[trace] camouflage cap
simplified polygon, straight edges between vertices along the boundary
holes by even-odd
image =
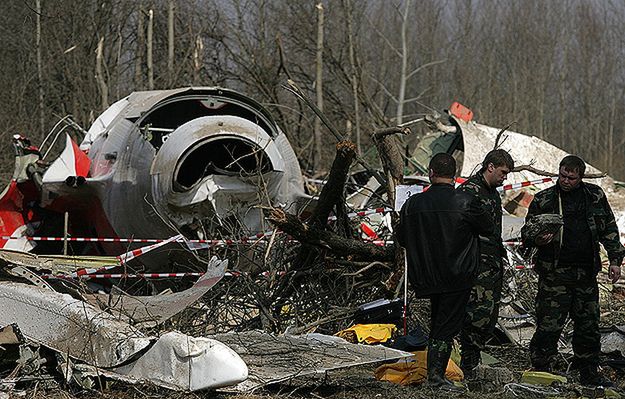
[[[559,214],[541,214],[531,217],[526,223],[524,229],[526,232],[527,237],[534,239],[539,236],[545,234],[556,234],[563,225],[563,216]]]

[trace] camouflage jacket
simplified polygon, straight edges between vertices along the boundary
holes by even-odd
[[[486,182],[482,173],[478,172],[457,188],[460,190],[469,193],[477,197],[483,210],[488,214],[492,216],[495,226],[492,234],[484,236],[480,236],[480,251],[482,255],[505,256],[505,251],[502,241],[502,213],[501,198],[499,192],[494,188],[490,188]]]
[[[586,204],[586,217],[593,241],[594,261],[595,272],[599,272],[601,268],[601,262],[599,252],[599,242],[603,245],[607,252],[611,263],[621,264],[625,253],[625,249],[619,239],[619,233],[613,213],[603,190],[598,185],[582,182],[582,188]],[[560,198],[560,190],[557,184],[536,194],[530,205],[526,218],[526,222],[535,215],[551,213],[552,214],[562,214]],[[536,268],[539,272],[543,270],[550,269],[557,266],[561,244],[561,234],[555,234],[553,241],[543,247],[553,246],[551,251],[542,251],[540,246],[535,256]],[[521,233],[524,245],[528,247],[535,247],[534,238],[528,234],[528,229],[524,226]]]

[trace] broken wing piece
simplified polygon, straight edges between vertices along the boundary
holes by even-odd
[[[57,293],[37,287],[15,282],[0,282],[0,326],[6,326],[15,323],[26,338],[76,359],[101,367],[114,367],[126,362],[139,352],[149,346],[152,340],[128,324],[120,322],[116,318],[66,294]]]
[[[133,296],[122,293],[111,293],[110,295],[98,294],[97,296],[99,301],[107,303],[111,308],[111,313],[122,315],[136,323],[146,326],[154,326],[162,323],[180,312],[195,302],[218,282],[219,282],[224,275],[228,262],[227,260],[220,260],[216,257],[212,257],[209,263],[206,273],[189,289],[175,293],[152,296]]]

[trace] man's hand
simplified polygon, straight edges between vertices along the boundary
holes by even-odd
[[[621,270],[620,266],[616,265],[610,265],[609,267],[608,276],[612,283],[616,283],[619,279],[621,275]]]
[[[538,236],[535,240],[535,244],[539,246],[545,245],[549,243],[553,240],[555,234],[553,233],[545,233],[543,234]]]

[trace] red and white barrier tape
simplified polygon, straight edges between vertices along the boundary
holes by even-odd
[[[0,240],[23,239],[30,241],[65,241],[65,240],[73,242],[107,242],[130,243],[161,243],[169,239],[147,239],[125,238],[110,238],[88,237],[69,237],[65,238],[61,237],[25,236],[18,237],[14,236],[0,236]],[[274,233],[270,231],[239,239],[223,239],[219,240],[205,239],[190,239],[185,241],[192,243],[200,243],[214,245],[222,244],[227,245],[231,245],[237,243],[248,243],[248,242],[264,238]]]
[[[530,186],[534,185],[539,184],[554,182],[557,178],[549,177],[547,178],[537,179],[535,180],[527,181],[505,185],[497,188],[497,190],[501,192]]]
[[[347,216],[348,218],[361,217],[362,217],[373,214],[387,213],[392,211],[394,209],[388,208],[376,208],[374,209],[370,209],[354,212],[348,213]],[[337,220],[337,216],[331,216],[327,219],[331,221]]]
[[[39,276],[46,279],[110,279],[133,278],[149,279],[168,278],[199,277],[204,275],[204,272],[182,272],[180,273],[104,273],[92,274],[94,273],[76,275],[76,273],[65,275],[43,274]],[[240,277],[246,273],[233,271],[231,272],[226,272],[223,276],[230,277]],[[271,273],[266,271],[267,272],[260,273],[261,276],[268,277]],[[278,275],[284,275],[286,272],[277,272]]]
[[[183,235],[179,234],[163,241],[158,243],[136,249],[117,256],[118,261],[123,264],[129,261],[150,251],[163,246],[169,243],[174,242],[184,242],[185,239]]]
[[[171,239],[152,239],[130,238],[111,238],[89,237],[59,237],[25,236],[19,237],[9,236],[0,236],[0,240],[7,240],[24,239],[30,241],[59,241],[82,242],[106,242],[129,243],[153,243],[160,244],[171,241]],[[263,239],[275,233],[273,231],[259,233],[239,239],[194,239],[184,240],[188,243],[206,244],[210,246],[229,246],[237,244],[247,244],[253,241]],[[544,183],[554,182],[556,179],[551,177],[505,185],[497,189],[500,191],[506,191]],[[348,213],[348,218],[363,217],[368,215],[388,213],[394,210],[392,208],[381,208],[369,209]],[[135,253],[139,254],[144,253],[153,248],[153,246],[149,246],[127,253],[130,254]],[[368,241],[378,245],[383,245],[392,241],[387,242],[379,241]],[[327,220],[336,220],[337,216],[330,216]],[[123,254],[128,256],[128,260],[135,256]]]

